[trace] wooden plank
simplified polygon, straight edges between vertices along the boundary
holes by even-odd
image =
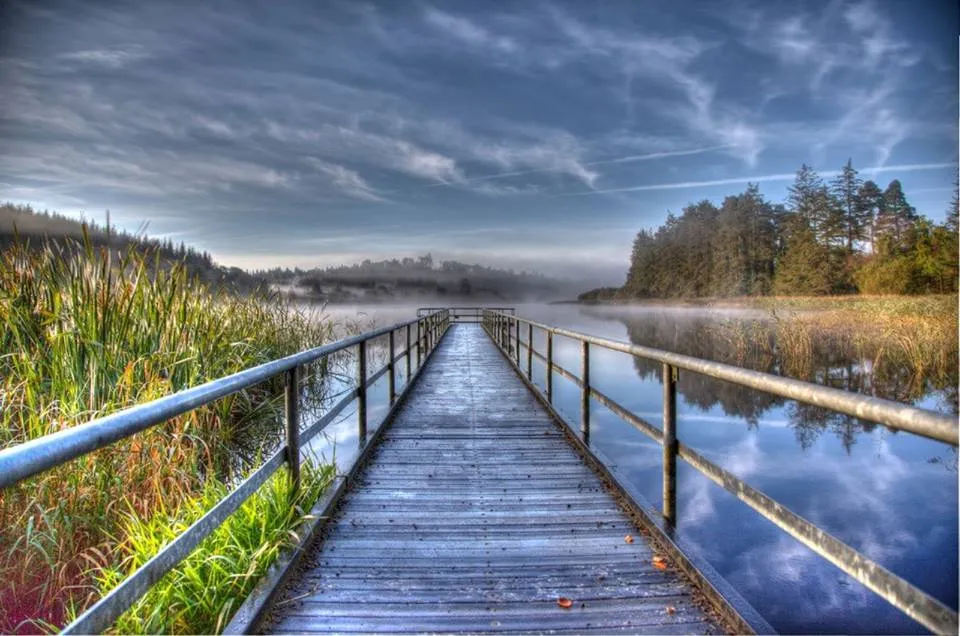
[[[592,471],[476,325],[453,325],[424,370],[418,383],[331,520],[327,529],[273,610],[266,629],[279,632],[548,632],[715,633],[718,627],[692,602],[691,589],[670,567],[665,572],[652,566],[653,551],[596,474]],[[577,599],[573,607],[565,610],[555,603],[559,595]]]
[[[702,620],[678,621],[668,624],[638,624],[628,619],[570,621],[554,619],[526,622],[514,620],[501,621],[494,618],[490,620],[480,620],[453,623],[444,620],[420,621],[416,623],[419,632],[518,633],[522,634],[539,633],[557,634],[564,633],[580,634],[593,632],[600,633],[661,634],[710,634],[719,633],[713,625]],[[277,633],[295,633],[299,634],[318,633],[411,633],[409,623],[398,624],[396,619],[340,619],[334,623],[310,617],[291,616],[276,625]]]

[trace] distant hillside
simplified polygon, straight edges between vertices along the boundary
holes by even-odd
[[[94,223],[86,222],[88,235],[94,247],[108,247],[120,251],[130,247],[159,254],[162,263],[183,262],[191,273],[211,285],[228,287],[245,294],[259,288],[273,290],[307,302],[330,303],[376,303],[413,301],[445,303],[567,299],[575,297],[587,285],[526,272],[518,272],[453,261],[434,262],[432,255],[374,262],[367,260],[359,264],[311,270],[276,269],[250,272],[234,267],[224,267],[214,262],[209,254],[179,243],[122,232]],[[83,222],[61,215],[24,206],[0,203],[0,250],[11,244],[18,238],[39,245],[45,240],[64,245],[83,238]]]
[[[201,252],[187,246],[181,242],[178,246],[169,240],[162,240],[122,232],[90,222],[86,222],[88,237],[95,247],[109,247],[118,251],[128,249],[131,245],[140,250],[158,254],[163,263],[183,262],[191,274],[214,286],[225,286],[241,292],[249,292],[265,285],[264,281],[239,268],[216,265],[207,252]],[[83,222],[53,212],[36,210],[29,206],[1,203],[0,208],[0,249],[6,248],[16,240],[28,241],[39,246],[43,240],[63,245],[83,238]]]
[[[469,301],[550,300],[575,296],[578,289],[575,283],[528,272],[518,272],[453,261],[434,262],[432,256],[428,254],[417,258],[392,259],[374,262],[366,260],[358,264],[305,271],[301,270],[277,269],[256,273],[272,283],[275,288],[299,296],[329,303],[364,302],[395,302],[410,299],[433,299],[439,301]]]

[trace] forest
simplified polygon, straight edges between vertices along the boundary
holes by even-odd
[[[548,277],[541,274],[502,269],[450,260],[435,261],[431,254],[415,257],[374,261],[367,259],[357,264],[307,270],[274,269],[254,273],[274,284],[284,286],[288,293],[323,302],[389,302],[414,297],[441,299],[484,300],[553,299],[573,295],[577,290],[576,283]]]
[[[448,300],[497,301],[528,299],[554,299],[573,296],[586,286],[573,281],[561,280],[540,274],[501,269],[451,260],[435,261],[431,255],[374,261],[368,259],[356,264],[310,269],[277,268],[253,272],[217,264],[210,254],[171,240],[152,238],[145,234],[146,226],[136,233],[119,231],[107,223],[102,225],[23,205],[0,203],[0,253],[21,240],[39,249],[46,241],[68,251],[78,249],[86,237],[94,248],[109,247],[118,263],[122,252],[131,247],[155,260],[166,269],[181,263],[189,274],[210,286],[246,294],[259,290],[280,292],[298,301],[325,303],[371,303],[394,302],[412,299],[427,301]]]
[[[756,184],[750,184],[744,192],[726,197],[719,206],[706,199],[686,206],[678,216],[671,213],[656,231],[640,230],[634,240],[629,270],[623,287],[593,290],[580,296],[580,301],[753,296],[812,296],[834,294],[944,294],[958,291],[958,198],[956,190],[944,223],[936,224],[911,206],[899,180],[894,179],[882,190],[873,180],[863,180],[849,160],[836,177],[827,182],[806,164],[799,169],[784,203],[772,203],[764,198]]]
[[[194,249],[182,242],[176,244],[170,239],[151,238],[145,235],[146,225],[137,233],[123,232],[109,225],[109,216],[106,224],[101,225],[91,221],[79,220],[52,211],[35,209],[31,206],[0,202],[0,251],[6,250],[19,241],[30,244],[37,249],[46,241],[66,250],[76,249],[84,239],[84,232],[94,248],[109,247],[118,261],[121,253],[132,247],[140,252],[157,258],[158,262],[168,267],[175,263],[182,263],[188,273],[210,286],[227,288],[236,291],[248,293],[265,286],[264,281],[251,275],[240,268],[218,265],[207,252]]]

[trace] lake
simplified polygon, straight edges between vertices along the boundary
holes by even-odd
[[[956,610],[958,597],[958,517],[957,452],[951,446],[816,409],[682,371],[678,383],[678,438],[703,455]],[[787,633],[925,633],[924,629],[682,462],[678,461],[678,530],[779,632]],[[767,318],[759,311],[676,308],[603,308],[568,305],[518,305],[518,314],[541,322],[604,337],[789,375],[790,361],[767,355],[744,354],[711,329],[719,325],[749,325]],[[940,382],[917,381],[873,364],[869,359],[847,357],[823,346],[810,364],[812,377],[834,386],[900,400],[945,413],[956,413],[956,376]],[[602,450],[655,508],[661,505],[661,447],[594,401],[591,405],[591,444]],[[591,352],[591,384],[653,425],[661,425],[662,393],[659,364],[632,360],[628,355],[593,348]],[[414,317],[414,306],[327,307],[326,313],[380,326]],[[355,416],[347,412],[326,439],[336,446],[337,462],[346,467],[356,446]],[[579,389],[558,374],[554,380],[554,401],[568,421],[579,422]],[[579,372],[579,343],[555,337],[555,360],[565,368]],[[386,410],[386,378],[371,391],[370,422],[376,422]],[[534,361],[534,377],[541,388],[544,384],[544,366]],[[331,446],[318,443],[316,451],[330,457]],[[537,350],[544,351],[542,335],[534,337]]]

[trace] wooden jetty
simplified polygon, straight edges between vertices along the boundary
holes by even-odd
[[[321,497],[299,531],[300,542],[284,553],[237,611],[225,632],[524,633],[772,633],[772,629],[676,530],[676,466],[682,460],[802,544],[934,633],[957,634],[957,612],[706,458],[679,439],[676,412],[677,374],[694,373],[958,446],[957,418],[889,401],[563,329],[516,316],[511,308],[422,308],[417,318],[310,349],[0,451],[0,490],[221,398],[283,376],[286,438],[281,447],[198,520],[64,629],[64,633],[102,633],[284,466],[298,486],[302,449],[351,404],[357,404],[358,457]],[[590,442],[591,408],[606,408],[662,446],[663,507],[655,510]],[[592,347],[662,363],[663,416],[659,427],[649,423],[602,392],[590,378]],[[314,422],[300,422],[301,369],[334,355],[354,355],[357,383]],[[553,407],[553,382],[558,379],[572,382],[580,391],[580,422],[570,423]],[[386,375],[390,410],[377,426],[367,429],[367,390]],[[559,365],[553,355],[556,338],[572,339],[580,349],[580,373]],[[368,345],[375,341],[388,352],[386,365],[370,373]],[[534,360],[544,372],[542,387],[534,382]]]
[[[549,631],[553,632],[714,633],[723,630],[694,602],[690,584],[671,568],[662,571],[653,565],[655,551],[613,495],[570,444],[562,430],[516,374],[478,324],[456,324],[449,330],[339,507],[329,527],[269,613],[267,631],[280,633]],[[560,607],[560,598],[571,600],[571,608]]]

